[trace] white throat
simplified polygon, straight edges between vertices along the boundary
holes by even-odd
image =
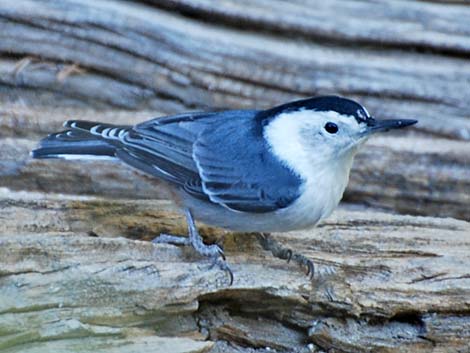
[[[309,149],[302,141],[301,130],[305,125],[312,121],[312,111],[300,111],[299,112],[282,114],[265,127],[264,136],[270,146],[272,153],[283,162],[285,166],[301,177],[303,181],[301,195],[291,206],[278,212],[287,212],[292,223],[292,228],[304,228],[315,225],[318,221],[330,215],[341,199],[348,182],[350,169],[357,149],[353,149],[332,159],[326,160],[317,156],[321,151]]]

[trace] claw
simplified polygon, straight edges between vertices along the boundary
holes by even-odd
[[[229,286],[233,286],[232,285],[234,281],[234,276],[232,270],[229,268],[227,268],[226,271],[229,275],[230,280],[229,281]]]
[[[291,249],[287,249],[286,251],[287,255],[286,254],[287,258],[287,263],[291,263],[290,262],[292,258],[293,253]]]
[[[309,276],[309,277],[311,281],[314,277],[315,268],[314,267],[314,263],[312,261],[308,260],[307,260],[306,264],[307,268],[307,272],[306,275]]]
[[[221,249],[220,248],[218,252],[220,256],[224,261],[226,261],[226,258],[223,250]]]
[[[220,257],[221,258],[215,259],[214,264],[216,264],[217,263],[221,269],[227,272],[229,276],[229,286],[231,286],[232,285],[234,280],[234,276],[232,271],[226,262],[226,258],[223,249],[218,245],[217,244],[218,249],[218,253]]]
[[[222,247],[218,242],[214,244],[214,247],[216,247],[218,253],[221,258],[225,261],[226,259],[223,247]]]
[[[198,254],[210,258],[212,261],[211,268],[216,264],[224,271],[228,272],[230,279],[230,285],[232,285],[234,280],[234,275],[227,263],[223,248],[217,244],[209,245],[204,244],[203,240],[198,231],[193,218],[189,209],[185,209],[187,221],[189,237],[181,237],[168,234],[162,234],[151,241],[154,243],[168,243],[178,245],[191,245]]]
[[[220,258],[214,258],[210,267],[211,268],[212,268],[216,265],[218,265],[220,269],[228,273],[230,281],[229,280],[229,285],[230,287],[233,283],[234,279],[234,275],[231,269],[227,263],[223,260]]]
[[[287,263],[294,262],[298,265],[302,267],[306,266],[307,269],[306,274],[312,280],[314,276],[314,263],[303,255],[295,253],[290,249],[284,247],[276,241],[269,236],[269,233],[259,233],[261,242],[261,244],[265,250],[269,250],[276,257],[282,259],[287,260]]]

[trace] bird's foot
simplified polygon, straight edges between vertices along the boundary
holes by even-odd
[[[174,235],[162,233],[151,241],[153,242],[151,243],[158,244],[162,244],[181,245],[190,245],[190,241],[188,237],[184,236]]]
[[[166,234],[162,234],[151,241],[154,243],[163,243],[177,245],[189,245],[193,247],[197,253],[212,260],[212,266],[217,265],[219,268],[228,273],[230,280],[230,286],[233,282],[234,277],[232,271],[226,261],[223,249],[218,244],[208,245],[204,244],[203,240],[198,231],[191,213],[189,210],[185,210],[188,226],[189,237]]]
[[[274,239],[272,237],[269,233],[261,233],[259,238],[261,244],[264,249],[272,252],[273,256],[282,259],[287,260],[288,264],[291,261],[307,269],[306,274],[312,280],[314,276],[315,267],[313,261],[301,254],[295,253],[290,249],[286,248]]]

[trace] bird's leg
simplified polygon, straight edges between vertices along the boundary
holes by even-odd
[[[314,272],[314,263],[303,255],[294,252],[290,249],[286,248],[274,239],[273,239],[269,233],[260,233],[260,243],[264,249],[272,252],[273,256],[282,259],[287,260],[288,264],[291,260],[300,266],[308,268],[306,273],[309,278],[313,280]]]
[[[204,244],[203,240],[198,231],[191,213],[189,209],[185,209],[185,213],[187,221],[189,237],[178,236],[167,234],[162,234],[151,241],[154,243],[163,243],[177,245],[190,245],[195,249],[198,254],[212,259],[214,265],[217,264],[220,268],[228,273],[230,277],[230,284],[233,284],[233,273],[228,265],[225,261],[225,256],[221,247],[217,245],[208,245]]]
[[[187,220],[188,225],[189,241],[193,247],[200,255],[212,258],[216,258],[220,257],[225,258],[224,253],[221,247],[215,244],[213,245],[208,245],[204,244],[203,240],[198,231],[196,226],[192,215],[189,209],[185,209],[185,213]]]

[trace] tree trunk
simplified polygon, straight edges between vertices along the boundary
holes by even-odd
[[[410,1],[257,1],[162,0],[156,1],[0,0],[0,352],[241,352],[470,352],[470,65],[470,7],[468,2]],[[306,96],[336,93],[360,100],[376,118],[417,118],[420,123],[411,129],[371,139],[356,159],[344,203],[329,219],[313,230],[272,235],[275,240],[315,261],[316,273],[311,282],[298,266],[278,260],[262,248],[257,234],[236,234],[200,225],[207,242],[222,242],[236,279],[231,287],[226,274],[185,248],[149,243],[160,232],[185,234],[184,220],[168,200],[168,191],[156,180],[116,163],[30,160],[29,153],[41,136],[58,129],[69,117],[131,125],[152,117],[188,110],[265,107]]]

